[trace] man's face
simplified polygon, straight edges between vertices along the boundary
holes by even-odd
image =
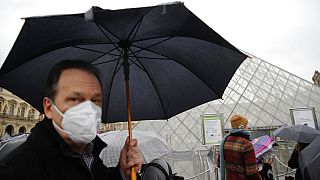
[[[100,83],[94,75],[82,70],[76,69],[67,69],[62,72],[59,80],[57,85],[56,94],[55,98],[53,100],[58,109],[63,113],[71,107],[76,105],[82,102],[90,100],[97,105],[100,106],[102,105],[102,96]],[[45,99],[44,104],[45,113],[48,118],[54,120],[57,125],[61,127],[62,118],[60,114],[54,109],[49,101]],[[46,106],[47,103],[47,108]]]

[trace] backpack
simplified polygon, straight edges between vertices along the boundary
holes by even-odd
[[[172,169],[170,165],[166,162],[163,160],[167,165],[168,169],[168,173],[166,170],[163,166],[155,161],[153,161],[147,164],[143,164],[140,173],[138,175],[138,179],[141,180],[147,180],[148,177],[144,177],[145,172],[151,167],[155,167],[166,176],[166,180],[183,180],[185,179],[181,176],[177,176],[175,172],[175,174],[172,173]]]

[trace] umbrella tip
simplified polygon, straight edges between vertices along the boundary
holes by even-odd
[[[99,11],[103,10],[103,9],[97,6],[92,6],[89,10],[84,13],[84,17],[85,21],[93,21],[94,19],[94,13]]]
[[[184,2],[180,1],[174,1],[172,2],[162,3],[157,6],[161,6],[166,5],[179,4],[184,4]]]

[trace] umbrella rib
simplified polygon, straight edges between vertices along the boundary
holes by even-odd
[[[136,30],[132,38],[132,40],[135,38],[138,31],[141,25],[142,21],[142,20],[144,16],[141,18],[140,19],[134,27],[129,34],[128,38],[129,40],[132,33],[133,33],[134,29],[136,29]],[[138,28],[137,26],[138,24]]]
[[[96,23],[95,23],[100,30],[104,35],[112,44],[118,51],[122,54],[122,53],[121,49],[117,46],[116,47],[116,43],[113,43],[113,42],[110,38],[103,30],[104,29],[107,31],[119,40],[119,39],[114,33],[109,30],[110,29],[104,28],[102,30],[102,27]]]
[[[112,49],[107,52],[100,51],[87,48],[80,47],[76,46],[71,46],[71,47],[83,50],[85,50],[93,52],[101,53],[105,55],[105,54],[109,54],[111,52],[116,49],[116,47]],[[110,55],[112,55],[111,53]]]
[[[117,61],[121,58],[117,58],[106,62],[94,63],[91,64],[95,65],[99,65],[108,63],[116,61]],[[92,61],[90,62],[92,62],[96,60],[98,58],[96,58]],[[98,57],[99,58],[102,56]]]
[[[129,34],[128,38],[127,39],[129,40],[132,33],[133,33],[134,29],[136,29],[135,34],[132,39],[132,40],[134,39],[141,25],[142,21],[147,14],[152,10],[154,9],[152,8],[150,9],[142,16],[141,17],[137,22],[134,27],[135,28],[132,28],[130,33]],[[138,24],[139,27],[137,28],[136,28]],[[133,42],[135,41],[133,41],[131,41]]]
[[[128,64],[130,65],[134,64],[138,67],[143,71],[144,71],[143,67],[139,67],[141,66],[135,62],[137,61],[135,61],[131,58],[136,58],[134,57],[130,57],[129,59],[131,63]]]
[[[170,39],[174,38],[172,37],[167,37],[166,39],[162,40],[147,47],[144,48],[150,48],[164,42],[169,40]],[[132,54],[137,53],[142,51],[144,50],[140,48],[140,50],[133,52],[132,53]],[[136,45],[131,45],[134,46]],[[129,55],[131,55],[130,53]]]
[[[101,55],[97,57],[90,61],[90,63],[93,63],[91,64],[98,65],[103,64],[116,61],[120,59],[121,58],[111,60],[106,62],[96,63],[94,64],[94,62],[95,61],[100,58],[108,54],[111,55],[117,56],[121,57],[120,56],[116,54],[112,54],[108,53],[111,52],[117,48],[112,49],[107,52],[103,52],[89,49],[80,47],[72,46],[72,47],[84,50],[95,52],[102,53]]]
[[[189,71],[190,72],[195,76],[201,81],[219,97],[220,97],[219,93],[214,89],[210,86],[204,81],[196,74],[193,73],[189,68],[178,62],[167,56],[162,54],[149,49],[144,48],[136,45],[131,45],[133,46],[137,48],[138,48],[151,52],[156,54],[167,58],[170,59],[175,62],[179,64]]]
[[[151,77],[149,73],[141,62],[138,57],[135,56],[134,52],[132,52],[132,51],[129,47],[129,51],[131,51],[135,57],[137,61],[141,66],[143,69],[142,70],[146,73],[152,84],[157,94],[157,96],[159,100],[164,114],[167,119],[168,117],[164,108],[162,99],[160,98],[161,96],[159,95],[161,95],[154,81]],[[140,67],[140,66],[136,65],[139,67]]]
[[[90,63],[92,63],[98,59],[106,55],[107,54],[101,54],[101,55],[97,57],[92,60],[90,60]],[[98,64],[99,64],[99,63],[98,62]]]
[[[157,37],[153,37],[149,38],[139,39],[131,42],[134,43],[143,41],[152,40],[165,38],[169,38],[168,37],[172,38],[175,36],[161,36]]]
[[[106,92],[109,92],[107,96],[108,96],[106,104],[106,109],[105,113],[107,113],[105,114],[107,117],[108,108],[110,107],[108,106],[109,104],[111,92],[112,87],[115,75],[118,71],[117,68],[119,64],[120,61],[119,61],[121,57],[120,58],[119,56],[118,61],[115,67],[112,77],[109,89],[110,90]]]
[[[158,57],[160,58],[145,57],[139,56],[135,56],[138,57],[140,59],[147,59],[160,60],[172,60],[167,58],[162,58]],[[129,56],[132,57],[136,57],[134,56]]]
[[[119,40],[120,40],[120,38],[116,36],[113,32],[108,29],[104,27],[100,27],[102,26],[100,25],[96,23],[95,23],[100,30],[105,36],[109,41],[110,39],[110,42],[113,42],[109,37],[103,30],[104,29],[112,35]],[[115,44],[117,43],[112,43]]]
[[[94,45],[107,44],[117,44],[113,42],[95,42],[93,43],[89,42],[87,43],[80,43],[76,45]]]

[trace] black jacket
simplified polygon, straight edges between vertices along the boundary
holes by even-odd
[[[94,145],[93,154],[95,158],[91,171],[86,167],[84,162],[80,156],[74,154],[68,146],[57,133],[52,124],[51,120],[45,119],[37,124],[28,138],[25,143],[20,146],[3,159],[0,163],[0,180],[14,180],[18,179],[33,180],[88,180],[92,179],[97,180],[118,180],[116,179],[122,180],[118,167],[108,168],[104,166],[99,156],[101,151],[106,145],[100,138],[96,137],[93,141]]]
[[[295,149],[293,151],[291,156],[288,162],[288,167],[292,168],[296,168],[295,180],[309,180],[309,177],[305,175],[303,179],[302,175],[301,170],[300,168],[298,158],[299,160],[299,152],[300,152],[306,147],[310,144],[308,143],[299,143],[301,144],[298,150],[297,150],[295,146]]]

